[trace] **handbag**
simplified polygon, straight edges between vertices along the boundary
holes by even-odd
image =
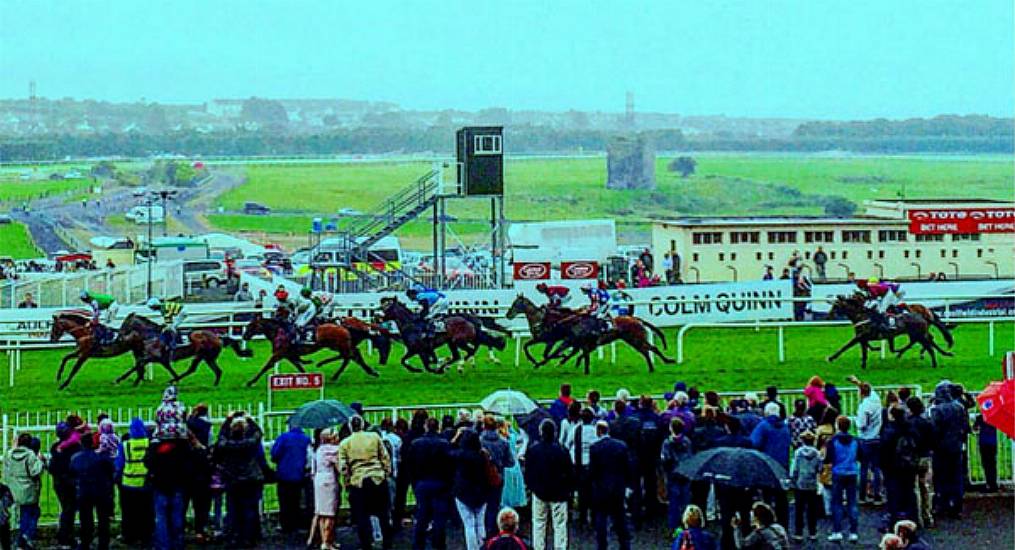
[[[482,449],[482,454],[484,458],[484,463],[487,481],[490,487],[499,487],[503,485],[503,476],[493,461],[489,452],[485,449]]]
[[[831,464],[824,464],[818,476],[818,481],[823,485],[827,486],[832,484],[832,468]]]

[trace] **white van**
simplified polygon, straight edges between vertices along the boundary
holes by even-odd
[[[149,207],[141,205],[131,208],[125,215],[126,219],[137,224],[148,224]],[[152,223],[164,223],[165,219],[163,207],[154,205],[150,208],[152,220]]]
[[[188,260],[183,262],[183,269],[184,283],[185,287],[190,288],[196,286],[205,286],[209,288],[215,288],[227,284],[228,280],[227,266],[223,260],[206,259],[208,260]]]

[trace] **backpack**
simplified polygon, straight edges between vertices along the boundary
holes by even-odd
[[[912,435],[907,433],[900,436],[896,443],[895,456],[896,466],[900,469],[906,471],[913,472],[917,470],[919,465],[920,459],[916,442]]]
[[[684,530],[681,534],[679,540],[679,544],[673,546],[677,550],[696,550],[696,548],[690,530]]]
[[[495,488],[503,486],[503,477],[496,465],[493,461],[490,453],[486,449],[482,449],[481,453],[484,458],[484,463],[488,485]]]

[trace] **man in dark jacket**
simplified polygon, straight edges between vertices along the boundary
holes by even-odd
[[[900,519],[915,519],[917,515],[917,507],[915,497],[915,481],[920,459],[916,434],[912,432],[905,416],[905,409],[896,406],[889,409],[888,420],[883,425],[881,437],[881,465],[885,482],[888,519],[890,525]]]
[[[761,451],[783,466],[789,472],[789,455],[791,438],[789,429],[780,415],[779,403],[769,402],[764,407],[765,418],[755,428],[750,436],[753,447]],[[766,499],[774,504],[777,517],[782,521],[787,523],[789,506],[786,491],[779,489],[765,491]]]
[[[307,525],[301,513],[301,494],[306,481],[307,473],[307,450],[311,442],[309,437],[299,428],[294,427],[277,438],[271,449],[271,458],[277,467],[277,490],[279,505],[279,523],[281,531],[286,534],[291,533]]]
[[[639,509],[634,510],[637,525],[639,519],[653,515],[660,508],[657,493],[657,467],[663,441],[667,435],[667,427],[663,425],[660,416],[656,411],[654,401],[649,395],[643,395],[639,401],[639,407],[632,416],[636,418],[639,423],[639,430],[637,446],[638,464],[638,477],[635,481],[634,493],[641,496]]]
[[[95,519],[98,524],[98,532],[97,549],[104,550],[109,548],[110,536],[109,532],[110,522],[114,512],[114,468],[112,460],[106,455],[94,452],[94,440],[90,437],[83,437],[81,441],[81,450],[74,455],[70,462],[70,472],[75,482],[76,492],[76,504],[79,514],[80,526],[80,548],[90,548],[94,533]]]
[[[957,517],[961,514],[963,476],[962,453],[969,429],[968,420],[965,408],[953,399],[951,389],[952,383],[943,380],[935,389],[935,403],[931,410],[931,419],[935,433],[933,455],[933,477],[935,488],[935,510]]]
[[[236,414],[230,416],[222,426],[222,435],[216,444],[213,452],[214,460],[221,465],[222,477],[225,484],[228,518],[227,537],[231,546],[236,547],[253,546],[260,538],[260,525],[258,511],[258,503],[261,498],[266,467],[264,463],[264,453],[261,446],[262,434],[259,428],[244,415]]]
[[[48,469],[53,481],[53,487],[60,504],[59,526],[57,533],[57,543],[62,546],[76,546],[74,535],[74,520],[76,512],[76,494],[75,481],[70,470],[70,464],[72,457],[82,448],[79,442],[73,442],[61,450],[61,445],[70,435],[72,430],[66,423],[62,422],[56,427],[57,442],[53,444],[50,450],[50,457]]]
[[[480,438],[483,449],[487,451],[493,463],[499,471],[502,481],[505,468],[514,466],[515,460],[506,440],[499,435],[497,421],[491,416],[486,416],[483,420],[483,431]],[[488,533],[497,532],[497,514],[500,509],[500,504],[503,492],[503,483],[497,487],[491,487],[488,493],[487,504],[485,512],[485,525]]]
[[[625,505],[625,494],[630,485],[634,470],[629,449],[623,441],[610,437],[610,425],[601,421],[597,425],[597,434],[600,439],[591,447],[589,471],[591,481],[592,503],[597,545],[598,550],[608,550],[607,525],[611,521],[617,535],[621,550],[631,550],[631,535],[627,524]]]
[[[632,470],[636,474],[639,470],[639,455],[638,451],[641,446],[641,421],[635,413],[637,409],[618,400],[614,404],[614,418],[609,425],[609,431],[612,437],[624,443],[629,455],[629,460]],[[628,508],[631,512],[636,527],[640,525],[641,518],[638,512],[642,501],[638,475],[634,475],[629,478],[629,497]]]
[[[669,428],[670,434],[664,442],[661,449],[660,461],[665,477],[668,505],[668,526],[672,530],[682,526],[682,513],[690,501],[690,482],[688,478],[682,475],[677,471],[681,464],[693,455],[691,440],[686,436],[683,420],[678,417],[671,420]]]
[[[540,425],[540,440],[530,447],[526,453],[525,482],[533,494],[533,546],[535,550],[543,550],[546,545],[546,528],[548,520],[552,523],[553,537],[553,548],[568,548],[567,505],[575,486],[574,470],[570,455],[557,441],[555,427],[553,420],[544,420]]]
[[[415,439],[410,445],[403,461],[411,480],[416,501],[416,509],[413,539],[413,550],[423,550],[426,546],[426,535],[429,526],[433,548],[438,549],[446,549],[446,539],[445,530],[449,512],[450,490],[454,474],[454,463],[451,457],[451,443],[441,436],[438,420],[431,417],[426,420],[426,431],[424,435]]]
[[[922,400],[917,395],[907,399],[906,404],[909,414],[908,420],[910,431],[916,439],[920,460],[917,470],[916,486],[918,517],[913,519],[925,527],[933,526],[933,516],[931,510],[930,493],[931,495],[930,478],[931,466],[932,462],[931,451],[936,437],[933,424],[925,414],[925,407]]]
[[[185,439],[174,438],[161,440],[153,440],[147,450],[144,462],[148,472],[148,480],[153,492],[153,498],[155,509],[155,523],[154,542],[156,548],[173,550],[184,548],[185,494],[188,479],[191,474],[191,459],[189,442]]]

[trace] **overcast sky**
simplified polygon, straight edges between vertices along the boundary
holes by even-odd
[[[30,80],[36,80],[39,96],[105,99],[115,101],[202,102],[212,98],[344,98],[393,101],[408,109],[508,107],[518,109],[623,111],[625,90],[634,91],[638,110],[707,115],[841,119],[925,116],[947,113],[1012,116],[1015,102],[1013,60],[1015,18],[1011,0],[825,1],[665,1],[657,2],[543,1],[253,1],[228,2],[203,0],[86,2],[0,0],[0,98],[26,97]]]

